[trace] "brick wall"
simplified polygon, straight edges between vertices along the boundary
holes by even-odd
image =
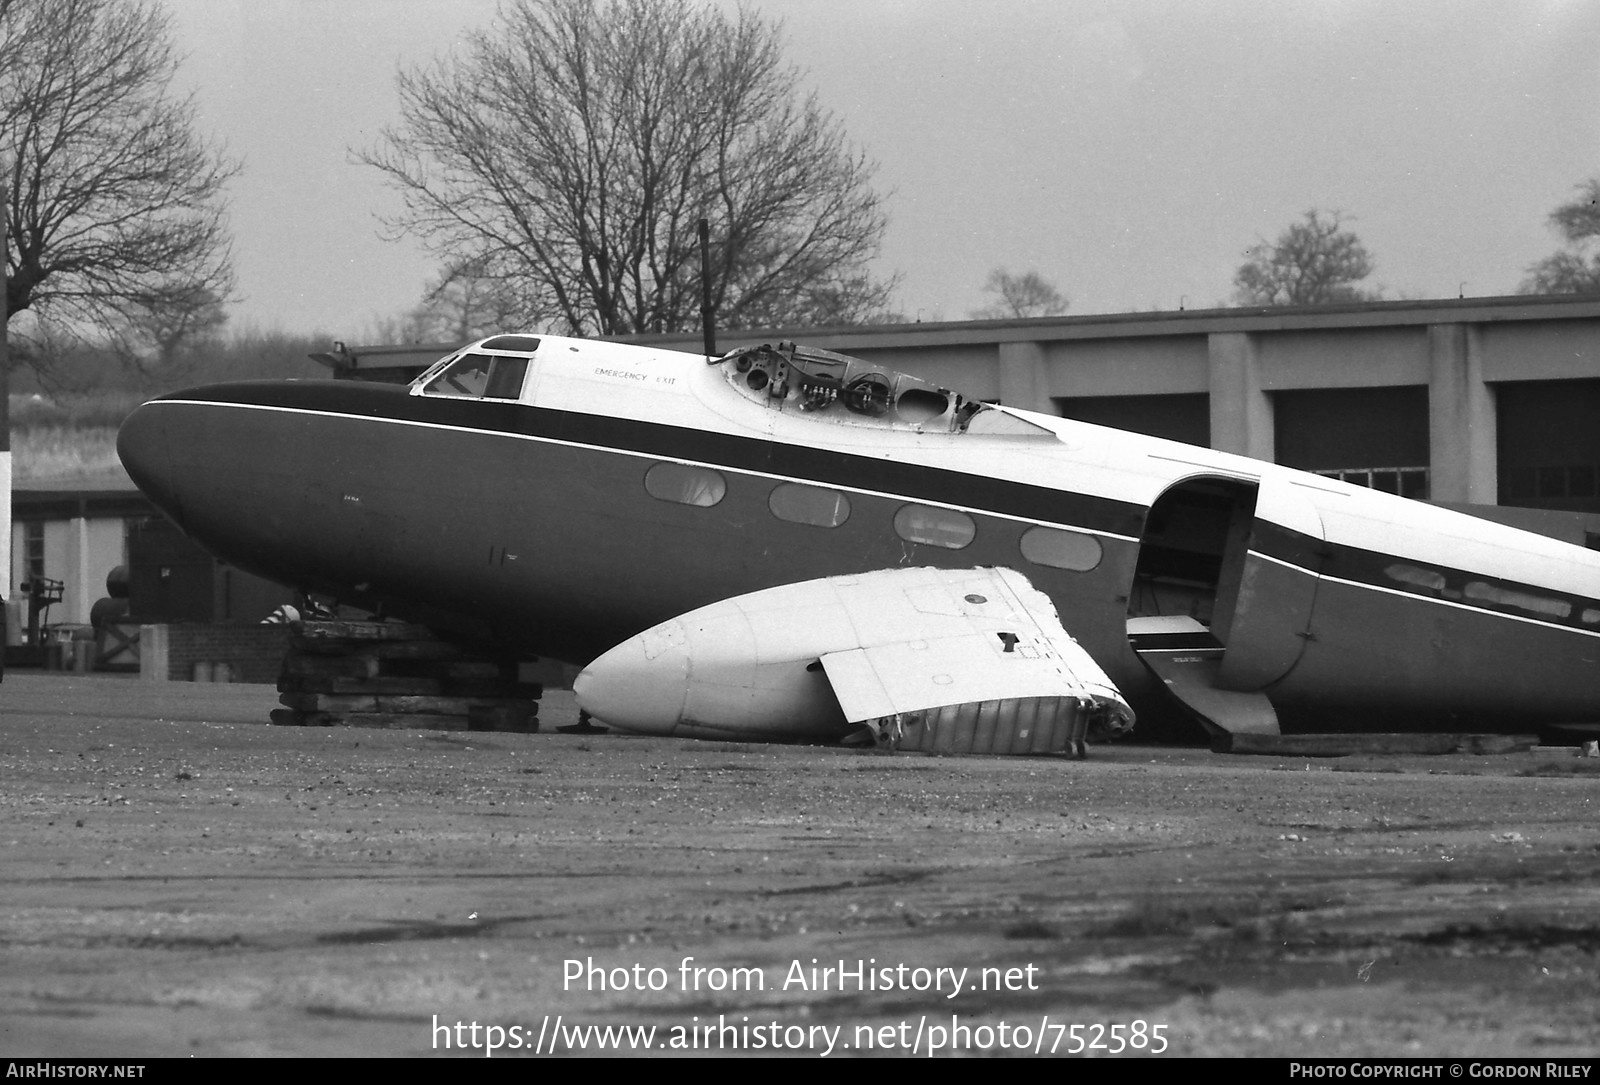
[[[202,669],[214,673],[217,663],[227,663],[233,682],[271,684],[277,682],[287,647],[288,626],[280,624],[184,622],[141,627],[141,676],[148,680],[190,681],[194,678],[197,664],[205,665]]]

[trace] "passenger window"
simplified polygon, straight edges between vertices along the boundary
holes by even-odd
[[[1572,604],[1568,601],[1500,587],[1496,585],[1474,580],[1466,585],[1463,593],[1466,599],[1525,610],[1532,613],[1565,620],[1571,615]]]
[[[895,532],[904,540],[952,549],[962,549],[971,543],[976,533],[975,524],[971,517],[958,511],[919,505],[905,505],[897,512],[894,521]]]
[[[774,516],[781,520],[830,528],[842,525],[850,515],[850,503],[843,493],[818,487],[789,483],[784,483],[775,488],[769,498],[769,507]]]
[[[710,469],[676,463],[662,462],[654,465],[647,471],[644,482],[647,492],[653,497],[665,501],[702,507],[716,506],[726,495],[726,482],[720,474]]]
[[[1097,567],[1103,556],[1103,547],[1096,537],[1078,532],[1046,527],[1034,527],[1023,533],[1019,544],[1022,555],[1028,560],[1036,564],[1076,571],[1090,571]]]

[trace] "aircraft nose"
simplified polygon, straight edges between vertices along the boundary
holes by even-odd
[[[689,653],[681,642],[674,644],[660,634],[661,626],[649,634],[629,638],[591,662],[575,679],[573,687],[578,706],[597,720],[630,732],[671,736],[680,722],[685,705],[690,667]],[[677,623],[667,623],[667,628],[674,628]]]
[[[182,522],[178,488],[172,455],[172,408],[155,401],[136,408],[123,423],[118,432],[116,445],[119,457],[132,480],[161,510],[178,522]]]

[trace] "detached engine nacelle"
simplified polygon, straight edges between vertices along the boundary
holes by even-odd
[[[776,587],[720,601],[664,622],[614,647],[585,668],[574,685],[580,707],[601,722],[634,732],[727,740],[823,743],[867,738],[892,747],[952,753],[1082,753],[1085,731],[1096,721],[1117,734],[1132,727],[1133,713],[1104,672],[1062,628],[1051,602],[1019,573],[1008,569],[943,570],[917,567],[832,577]]]

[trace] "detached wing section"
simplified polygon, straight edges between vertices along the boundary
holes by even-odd
[[[865,646],[821,655],[820,660],[847,720],[872,726],[879,745],[948,753],[1081,753],[1089,724],[1099,718],[1118,731],[1131,726],[1132,714],[1107,676],[1061,626],[1051,602],[1017,573],[1008,569],[924,570],[879,572],[865,601],[871,608],[859,615],[866,638]]]
[[[619,645],[587,667],[575,686],[580,704],[591,716],[628,730],[697,737],[770,741],[838,741],[868,732],[883,746],[951,753],[1082,753],[1085,731],[1096,721],[1115,732],[1130,728],[1133,714],[1103,671],[1063,629],[1051,602],[1020,574],[1008,569],[941,570],[917,567],[813,580],[734,597],[672,619]]]

